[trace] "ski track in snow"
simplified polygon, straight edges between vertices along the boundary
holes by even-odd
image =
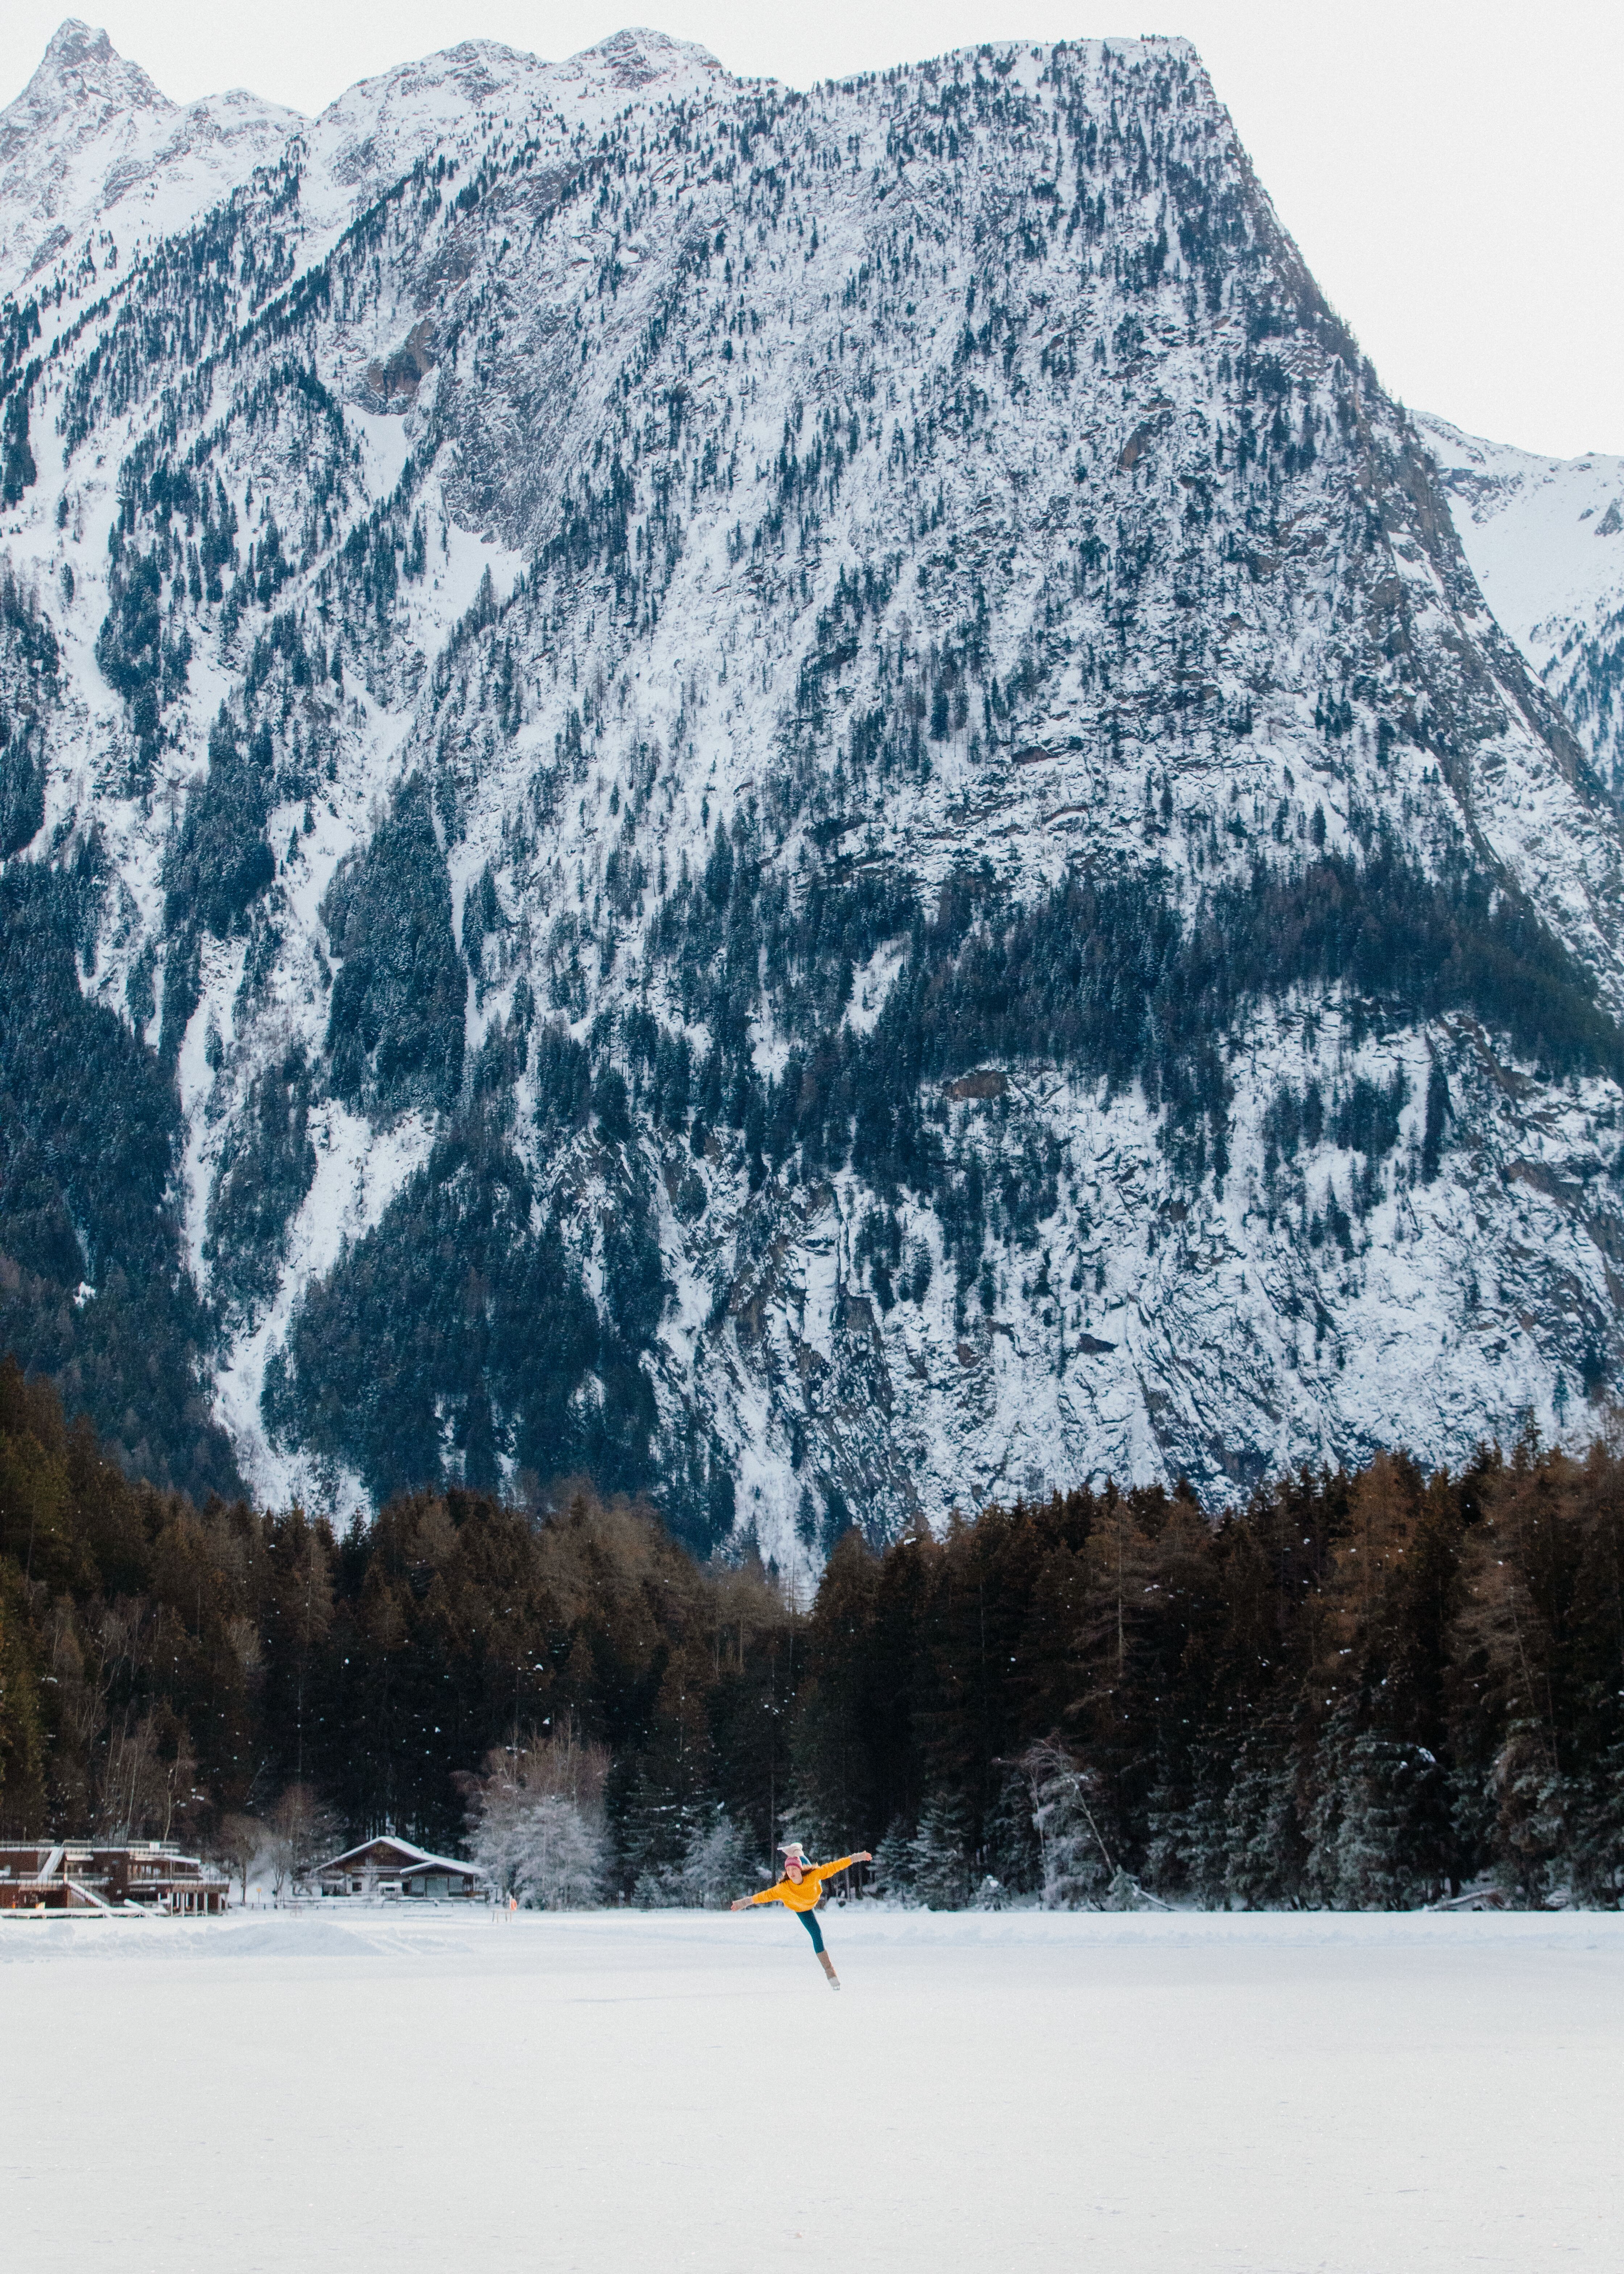
[[[51,2264],[67,2232],[79,2254],[186,2274],[366,2268],[406,2240],[414,2256],[455,2266],[606,2274],[644,2263],[744,2274],[773,2259],[890,2274],[951,2267],[1200,2274],[1523,2274],[1560,2266],[1599,2274],[1618,2263],[1617,2051],[1624,2024],[1624,1923],[1615,1915],[929,1915],[860,1906],[830,1912],[826,1934],[845,1987],[832,1998],[793,1921],[688,1914],[236,1916],[216,1924],[7,1921],[0,1930],[8,2024],[18,2045],[93,2047],[111,2120],[86,2121],[82,2060],[40,2059],[0,2135],[8,2258]]]

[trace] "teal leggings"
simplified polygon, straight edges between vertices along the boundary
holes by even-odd
[[[821,1955],[824,1947],[820,1928],[814,1911],[800,1911],[796,1915],[811,1937],[815,1952]]]

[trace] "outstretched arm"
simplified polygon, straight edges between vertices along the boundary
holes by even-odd
[[[732,1903],[731,1909],[735,1912],[744,1909],[782,1900],[781,1882],[748,1897],[738,1899]]]
[[[854,1864],[872,1861],[871,1851],[858,1851],[819,1867],[819,1877],[824,1878],[843,1872]]]

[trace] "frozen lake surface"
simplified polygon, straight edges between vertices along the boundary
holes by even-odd
[[[172,2274],[377,2269],[406,2258],[447,2270],[702,2269],[742,2274],[788,2252],[823,2269],[1090,2269],[1090,2274],[1463,2274],[1463,2270],[1614,2270],[1624,2262],[1620,2172],[1624,2044],[1624,1917],[925,1915],[863,1909],[829,1915],[825,1931],[846,1987],[831,1995],[799,1927],[782,1913],[538,1916],[238,1915],[223,1922],[0,1924],[0,2004],[10,2076],[0,2140],[0,2219],[11,2266],[108,2262]]]

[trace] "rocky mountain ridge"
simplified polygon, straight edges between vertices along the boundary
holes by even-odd
[[[1624,459],[1598,452],[1570,461],[1555,460],[1463,434],[1441,419],[1422,417],[1417,427],[1434,460],[1463,551],[1496,615],[1575,731],[1616,799],[1624,789]]]
[[[4,1330],[151,1466],[347,1504],[437,1475],[531,1492],[574,1465],[656,1495],[683,1536],[809,1566],[847,1520],[884,1537],[914,1517],[1078,1477],[1188,1477],[1214,1505],[1274,1466],[1402,1442],[1452,1460],[1484,1434],[1583,1427],[1618,1371],[1620,832],[1609,777],[1488,609],[1440,488],[1438,438],[1396,409],[1304,268],[1186,42],[996,46],[806,94],[732,79],[702,52],[632,33],[563,66],[469,47],[358,87],[94,298],[8,303],[4,817],[10,939],[56,939],[53,990],[8,1046],[17,1126],[0,1171]],[[163,1440],[137,1443],[137,1347],[167,1382]],[[143,1203],[113,1206],[108,1163],[138,1128]]]

